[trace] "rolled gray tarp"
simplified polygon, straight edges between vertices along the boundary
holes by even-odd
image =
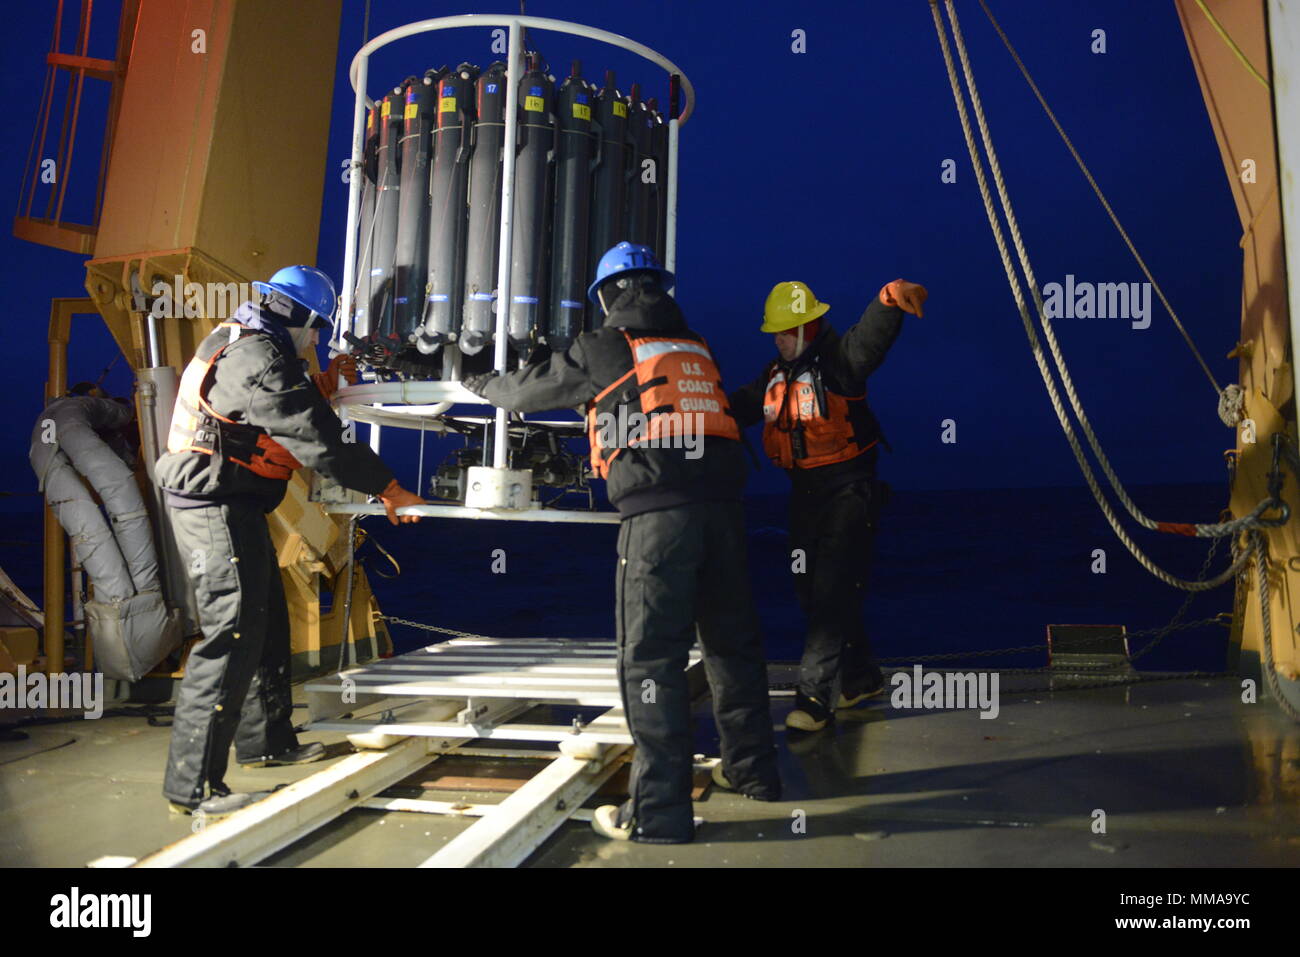
[[[169,612],[159,587],[158,564],[149,515],[131,469],[101,434],[129,425],[132,417],[131,409],[112,400],[87,396],[74,396],[53,401],[39,416],[34,431],[29,457],[47,501],[70,538],[75,555],[94,588],[95,600],[86,603],[87,628],[94,640],[99,668],[110,678],[137,681],[180,643],[180,616]],[[102,499],[108,520],[93,499],[91,489]],[[46,609],[47,614],[62,614],[62,609]]]

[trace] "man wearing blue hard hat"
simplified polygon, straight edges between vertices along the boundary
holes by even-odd
[[[300,746],[293,728],[289,678],[289,625],[285,595],[265,516],[281,503],[294,469],[307,466],[344,486],[379,497],[395,525],[397,508],[424,502],[403,487],[367,444],[345,441],[342,424],[326,398],[349,367],[339,360],[311,381],[303,358],[332,318],[338,301],[331,278],[312,266],[289,266],[253,286],[258,299],[244,303],[199,344],[181,379],[165,453],[157,460],[156,479],[163,491],[178,547],[194,587],[203,637],[191,649],[176,704],[164,792],[175,811],[217,817],[264,797],[266,792],[232,793],[223,781],[232,742],[240,764],[257,767],[308,763],[325,757],[320,743]]]
[[[780,795],[761,635],[750,592],[741,501],[747,465],[719,374],[704,339],[690,329],[669,291],[675,280],[647,247],[621,242],[603,255],[588,295],[606,316],[602,327],[578,337],[567,351],[507,375],[469,376],[463,385],[498,407],[523,412],[586,406],[593,473],[607,480],[608,497],[621,513],[616,588],[619,674],[624,710],[636,749],[626,804],[598,808],[592,826],[607,838],[653,843],[683,843],[693,840],[691,702],[685,671],[697,634],[702,648],[720,738],[724,781],[748,797],[774,802]]]

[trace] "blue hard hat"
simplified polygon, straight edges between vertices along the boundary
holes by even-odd
[[[675,281],[673,273],[663,268],[650,247],[623,241],[612,247],[602,256],[598,265],[595,281],[589,287],[588,292],[589,300],[599,305],[596,293],[597,288],[607,280],[621,273],[634,270],[655,272],[665,290],[671,289]]]
[[[316,326],[328,326],[332,320],[337,306],[337,293],[333,282],[328,275],[316,267],[301,265],[283,267],[273,275],[268,282],[252,282],[253,289],[262,294],[277,292],[315,314],[316,319],[308,324]]]

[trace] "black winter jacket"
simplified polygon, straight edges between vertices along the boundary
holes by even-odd
[[[233,318],[246,324],[236,339],[217,360],[207,397],[214,410],[229,418],[261,428],[301,463],[344,486],[369,494],[378,494],[394,479],[391,471],[365,442],[345,441],[341,420],[305,371],[305,363],[283,346],[287,338],[265,328],[273,319],[261,315],[256,305],[245,303]],[[230,501],[255,502],[268,512],[277,507],[286,492],[287,482],[258,475],[219,456],[188,452],[164,453],[157,462],[156,477],[173,507],[192,507]],[[228,341],[230,329],[218,327],[209,336]]]
[[[766,365],[754,381],[730,394],[729,399],[733,413],[742,429],[763,421],[763,401],[769,379],[778,367],[784,368],[792,380],[815,364],[819,367],[826,390],[847,396],[862,395],[866,389],[866,379],[879,367],[901,331],[903,312],[899,307],[885,306],[876,296],[857,323],[842,336],[825,321],[817,338],[793,361],[786,363],[778,358]],[[809,469],[795,468],[788,470],[795,493],[824,494],[849,483],[874,476],[877,451],[873,449],[850,460]],[[883,432],[868,405],[866,415],[875,437],[883,439]]]
[[[582,407],[635,366],[622,328],[632,335],[668,335],[699,339],[688,327],[674,299],[650,287],[625,293],[599,330],[581,335],[566,352],[507,375],[467,379],[465,384],[498,407],[523,412]],[[608,497],[623,517],[694,502],[740,500],[746,476],[747,462],[741,442],[706,435],[694,459],[683,448],[625,448],[612,462],[607,483]]]

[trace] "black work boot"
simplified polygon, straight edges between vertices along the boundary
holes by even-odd
[[[833,712],[822,702],[818,699],[798,691],[796,695],[796,708],[786,716],[786,728],[794,730],[808,732],[818,731],[826,727],[834,718]]]
[[[241,767],[248,769],[256,768],[300,765],[322,760],[326,755],[326,749],[324,745],[318,742],[312,742],[276,755],[266,757],[248,762],[241,762]]]
[[[881,695],[885,690],[887,684],[883,674],[879,668],[873,668],[871,672],[862,678],[855,680],[845,679],[842,691],[839,695],[836,704],[837,709],[851,708],[867,700]]]
[[[738,786],[732,784],[730,780],[723,770],[721,762],[713,766],[711,774],[712,781],[718,786],[726,790],[735,791],[748,799],[767,802],[775,802],[781,799],[781,783],[779,778],[772,782],[747,782]]]
[[[170,802],[170,810],[174,813],[191,815],[209,820],[221,818],[229,815],[269,796],[273,791],[241,792],[232,792],[223,785],[212,787],[210,796],[194,806],[183,805],[177,802]]]
[[[693,840],[695,826],[699,819],[693,819],[691,835],[684,837],[643,837],[643,829],[633,816],[634,803],[630,798],[621,805],[603,805],[595,810],[592,820],[592,827],[598,834],[616,841],[633,841],[662,844],[680,844],[689,843]]]

